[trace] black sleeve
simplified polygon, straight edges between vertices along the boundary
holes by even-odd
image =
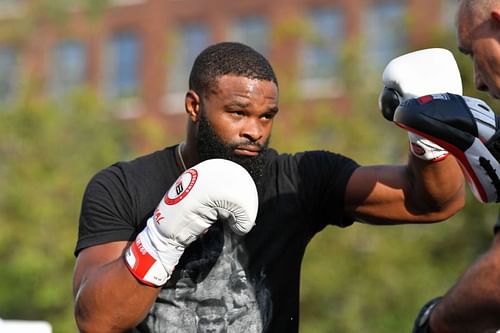
[[[134,202],[132,196],[127,188],[126,180],[122,173],[120,168],[114,165],[97,173],[89,182],[84,193],[80,216],[78,235],[78,239],[75,251],[75,256],[81,250],[87,247],[114,241],[124,241],[131,240],[135,237],[137,232],[133,214]]]
[[[330,152],[320,151],[311,151],[300,154],[299,168],[301,193],[305,196],[304,201],[308,203],[308,209],[310,216],[314,216],[313,220],[317,224],[312,227],[317,231],[321,230],[328,224],[344,227],[351,225],[354,221],[351,217],[345,215],[345,209],[344,205],[345,193],[348,181],[353,173],[359,166],[355,161],[342,155]]]

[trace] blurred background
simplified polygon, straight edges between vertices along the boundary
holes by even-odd
[[[196,55],[209,44],[225,40],[238,41],[251,45],[269,58],[277,73],[280,84],[280,113],[276,120],[271,145],[282,152],[292,152],[308,149],[327,149],[348,155],[362,164],[385,163],[405,163],[408,154],[406,132],[383,119],[376,106],[383,68],[391,58],[420,48],[445,47],[455,54],[462,72],[465,94],[485,99],[496,110],[499,104],[473,88],[471,60],[456,53],[454,26],[455,0],[211,0],[0,0],[0,291],[0,319],[49,321],[54,332],[76,332],[73,317],[71,282],[80,205],[86,183],[95,172],[118,160],[129,159],[183,140],[186,120],[182,105],[190,68]],[[469,264],[489,247],[497,212],[496,205],[478,205],[469,192],[466,208],[445,223],[423,226],[376,227],[358,224],[344,230],[328,227],[311,242],[304,260],[303,269],[300,331],[304,333],[410,332],[414,317],[424,303],[447,290]]]

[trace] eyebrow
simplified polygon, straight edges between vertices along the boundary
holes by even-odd
[[[278,113],[279,109],[279,107],[277,106],[273,107],[272,107],[268,109],[268,113],[270,113],[274,114]]]
[[[251,104],[249,103],[242,102],[236,101],[232,101],[226,105],[224,106],[227,107],[235,107],[246,108]]]
[[[250,103],[246,103],[242,102],[232,101],[232,102],[224,106],[224,108],[228,109],[232,107],[238,107],[244,109],[250,106],[252,104]],[[278,105],[273,107],[270,107],[266,112],[275,114],[278,113],[279,109]]]

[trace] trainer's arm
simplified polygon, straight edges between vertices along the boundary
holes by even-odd
[[[492,245],[489,250],[482,256],[471,266],[467,270],[459,280],[454,287],[450,289],[441,301],[433,310],[430,319],[432,331],[437,333],[444,332],[463,333],[461,332],[473,333],[496,332],[500,327],[500,290],[499,286],[500,276],[500,233],[497,232]]]
[[[75,304],[75,317],[78,328],[82,332],[123,332],[134,327],[144,318],[158,294],[160,289],[142,284],[131,274],[124,261],[123,254],[129,243],[120,241],[90,247],[82,250],[77,257],[73,280],[73,292]]]
[[[368,223],[379,224],[393,224],[427,222],[435,222],[447,219],[463,207],[465,200],[464,180],[462,171],[454,157],[449,156],[443,160],[436,162],[424,161],[410,154],[408,165],[395,166],[368,166],[358,168],[353,174],[348,182],[345,197],[346,212],[356,220]]]

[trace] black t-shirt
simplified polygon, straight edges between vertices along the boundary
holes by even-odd
[[[294,154],[278,154],[271,149],[266,157],[266,165],[262,184],[259,188],[259,209],[255,227],[245,236],[239,237],[227,230],[223,223],[218,222],[186,249],[170,280],[162,289],[158,298],[145,320],[136,328],[136,332],[197,332],[209,327],[217,327],[228,333],[253,332],[298,332],[300,271],[301,263],[306,246],[315,234],[329,224],[344,227],[352,224],[353,220],[344,214],[344,195],[347,182],[358,165],[350,159],[337,154],[321,151],[313,151]],[[142,229],[165,193],[181,172],[175,160],[175,146],[126,162],[117,163],[97,173],[89,183],[84,195],[80,219],[79,234],[75,254],[87,247],[114,241],[133,240]]]

